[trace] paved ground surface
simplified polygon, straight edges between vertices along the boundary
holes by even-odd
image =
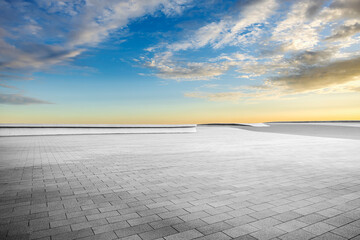
[[[335,138],[356,139],[360,140],[360,122],[348,123],[330,122],[328,123],[265,123],[270,127],[258,127],[238,126],[235,128],[247,129],[245,130],[264,132],[280,133],[287,134],[297,135],[314,136],[318,136]]]
[[[251,131],[222,126],[224,127],[199,127],[197,133],[178,134],[94,135],[12,137],[0,137],[0,239],[128,239],[137,240],[164,239],[168,240],[189,239],[360,239],[360,141],[355,139],[331,138]]]

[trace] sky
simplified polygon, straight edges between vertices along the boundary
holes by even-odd
[[[360,120],[360,0],[194,0],[23,0],[0,0],[0,123],[7,123],[171,124],[192,123],[235,123],[280,121]]]

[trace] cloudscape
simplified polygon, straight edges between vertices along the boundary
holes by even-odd
[[[93,0],[36,0],[32,1],[6,0],[0,2],[0,122],[5,123],[193,123],[218,122],[250,122],[308,120],[355,120],[360,118],[360,0],[226,0],[120,0],[97,1]]]

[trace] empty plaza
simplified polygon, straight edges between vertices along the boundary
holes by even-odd
[[[317,134],[315,125],[310,129],[316,134],[308,134],[309,129],[299,124],[282,130],[276,125],[265,128],[226,126],[198,126],[196,133],[78,135],[0,137],[0,239],[123,239],[142,240],[163,239],[167,240],[188,239],[216,240],[239,239],[360,239],[360,148],[359,127],[351,124],[343,126],[327,125]]]

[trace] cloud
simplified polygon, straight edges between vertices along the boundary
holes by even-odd
[[[216,92],[188,92],[184,94],[185,97],[194,98],[199,98],[208,100],[213,101],[225,101],[238,102],[239,100],[244,101],[270,100],[285,96],[297,94],[295,93],[291,93],[284,91],[284,89],[278,86],[273,86],[266,84],[261,85],[257,85],[234,87],[230,91]]]
[[[262,1],[256,1],[243,9],[241,18],[234,23],[220,38],[218,42],[213,47],[218,48],[228,45],[228,44],[233,45],[243,44],[247,42],[249,37],[257,34],[258,29],[255,24],[262,24],[274,13],[278,6],[277,2],[274,0],[264,0]],[[245,35],[244,30],[251,31]]]
[[[0,93],[0,104],[20,105],[42,104],[52,104],[52,103],[38,99],[30,97],[27,97],[20,94],[6,94]]]
[[[336,11],[334,14],[334,16],[338,16],[344,18],[360,18],[360,2],[357,0],[335,0],[331,3],[330,8],[330,9]]]
[[[35,0],[39,7],[46,9],[47,12],[52,13],[59,13],[64,14],[70,16],[74,16],[80,13],[82,7],[86,4],[86,2],[81,0]]]
[[[273,32],[270,40],[280,43],[282,51],[290,51],[309,50],[314,48],[319,42],[319,29],[323,23],[319,21],[314,20],[314,15],[319,11],[319,7],[323,4],[323,1],[315,1],[308,0],[304,1],[300,1],[293,4],[286,16],[286,18],[278,22]]]
[[[68,45],[73,46],[95,45],[105,40],[111,33],[124,27],[132,20],[155,12],[159,10],[168,15],[180,13],[190,1],[182,0],[138,0],[118,1],[112,0],[114,1],[95,1],[84,6],[84,10],[75,18],[74,27],[70,32]]]
[[[156,72],[156,76],[165,79],[173,79],[179,81],[207,80],[223,74],[231,68],[232,64],[228,62],[220,63],[196,62],[183,62],[174,60],[171,52],[166,52],[164,53],[158,54],[147,62],[145,63],[148,68],[153,68]]]
[[[326,38],[326,40],[331,41],[335,41],[352,36],[360,32],[360,23],[358,22],[355,23],[350,25],[344,25],[335,30],[335,33],[332,35]]]
[[[192,61],[178,60],[172,51],[167,51],[165,52],[155,53],[153,57],[149,58],[142,57],[141,60],[135,60],[138,62],[143,62],[143,66],[154,70],[157,77],[164,79],[171,79],[179,81],[187,81],[210,80],[215,78],[224,74],[233,68],[239,67],[240,65],[244,66],[250,62],[254,62],[256,58],[243,53],[235,52],[231,54],[221,54],[217,57],[205,59],[208,61],[200,62],[201,61],[196,62]]]
[[[292,98],[300,95],[309,94],[325,94],[348,93],[360,93],[360,80],[357,80],[337,85],[329,86],[325,88],[310,90],[303,92],[298,92],[288,91],[288,89],[280,88],[275,86],[267,87],[266,85],[256,86],[240,87],[240,90],[236,91],[214,92],[216,93],[202,92],[188,92],[184,94],[185,97],[192,98],[198,98],[207,100],[212,101],[228,101],[233,102],[244,101],[253,102],[260,101],[277,99],[282,98]]]
[[[274,12],[278,5],[275,0],[258,0],[256,1],[238,1],[242,3],[238,15],[234,16],[226,16],[221,20],[212,22],[200,28],[190,35],[193,35],[188,39],[173,43],[168,45],[167,48],[172,51],[176,51],[201,48],[208,45],[216,49],[229,45],[245,44],[248,39],[257,32],[256,24],[264,23]],[[249,31],[251,27],[253,31]]]
[[[63,63],[69,61],[82,53],[84,49],[78,49],[72,50],[66,49],[60,46],[49,45],[45,44],[25,44],[17,48],[13,46],[12,47],[6,44],[5,46],[0,44],[0,50],[5,54],[1,57],[4,59],[0,62],[0,70],[6,71],[17,70],[25,70],[40,69],[48,67],[57,64]]]
[[[326,49],[317,51],[305,51],[294,55],[289,61],[290,61],[292,65],[306,65],[304,66],[312,65],[323,64],[328,62],[332,59],[335,54],[337,49],[335,48],[328,48],[330,49]]]
[[[207,80],[223,74],[229,69],[229,65],[223,64],[200,63],[194,62],[188,62],[181,66],[179,64],[175,66],[160,66],[156,69],[159,71],[155,75],[159,77],[165,79],[174,79],[180,81]]]
[[[328,87],[312,91],[318,94],[323,94],[342,93],[347,93],[356,92],[360,92],[360,78],[358,78],[359,80],[352,81],[337,85],[335,85]]]
[[[184,97],[199,98],[215,101],[234,101],[250,99],[251,100],[258,100],[271,99],[308,93],[323,94],[343,93],[352,92],[360,92],[360,56],[352,59],[342,60],[330,63],[326,65],[316,66],[309,69],[303,69],[295,74],[279,76],[275,78],[269,78],[262,85],[241,86],[233,89],[238,91],[232,91],[211,93],[207,92],[191,92],[185,93]]]
[[[352,59],[334,62],[325,66],[320,66],[302,70],[296,74],[291,75],[287,76],[281,76],[276,78],[270,81],[275,85],[284,86],[293,91],[298,92],[317,89],[324,88],[330,86],[344,83],[348,82],[353,81],[360,76],[360,57]]]
[[[280,50],[285,52],[292,51],[297,51],[312,50],[322,45],[323,44],[321,35],[324,34],[323,30],[327,28],[330,29],[338,25],[344,20],[346,24],[335,30],[333,34],[324,38],[325,40],[332,41],[339,40],[343,38],[350,37],[359,32],[359,27],[356,20],[360,20],[359,1],[355,0],[332,0],[334,1],[324,0],[315,1],[307,0],[295,2],[292,6],[285,19],[278,22],[271,37],[271,41],[274,41],[280,44]]]
[[[0,80],[19,80],[24,81],[29,80],[33,80],[33,78],[29,76],[18,75],[12,74],[0,73]]]
[[[284,17],[279,17],[277,10],[280,4],[275,1],[267,0],[260,0],[256,1],[239,1],[237,8],[240,13],[236,15],[228,15],[199,28],[187,39],[151,48],[154,57],[145,66],[155,69],[158,77],[168,79],[184,79],[199,80],[210,79],[227,73],[229,69],[234,68],[240,74],[238,78],[246,78],[250,79],[259,78],[279,77],[284,75],[289,76],[295,72],[326,64],[339,59],[354,56],[345,52],[340,52],[340,47],[355,45],[357,41],[353,39],[337,46],[326,41],[322,31],[326,28],[337,26],[344,18],[349,19],[349,17],[341,14],[341,17],[334,17],[334,11],[343,12],[347,11],[351,4],[339,5],[340,1],[329,6],[330,0],[311,1],[307,0],[290,2],[290,7],[284,7],[281,13]],[[209,58],[200,62],[182,60],[178,61],[174,59],[173,55],[181,56],[181,50],[197,49],[207,47],[217,52],[221,48],[235,45],[243,47],[248,46],[252,49],[245,54],[244,50],[231,54],[221,54],[217,57]],[[342,31],[342,35],[352,36],[356,30],[354,26]],[[164,45],[167,56],[166,61],[159,61],[160,52]],[[268,27],[258,27],[262,24],[267,25],[271,16],[276,16]],[[257,49],[268,54],[255,55]],[[332,18],[328,18],[331,11]],[[345,26],[350,26],[351,21]]]
[[[311,18],[315,16],[320,12],[324,4],[327,0],[316,0],[318,1],[313,1],[307,6],[305,14],[306,18],[310,19]]]
[[[12,86],[5,84],[0,83],[0,87],[6,88],[9,89],[14,89],[19,90],[19,89],[13,86]]]
[[[224,92],[214,93],[194,92],[189,92],[184,94],[185,97],[193,98],[197,98],[206,99],[212,101],[236,101],[240,99],[240,98],[247,97],[245,96],[247,95],[242,92]]]
[[[216,43],[222,34],[223,30],[226,26],[227,22],[225,21],[221,21],[219,22],[214,22],[204,26],[199,29],[195,32],[194,37],[191,38],[190,41],[187,40],[174,43],[169,45],[168,48],[169,49],[173,51],[177,51],[190,49],[195,48],[200,48],[205,46],[208,44],[216,44]]]

